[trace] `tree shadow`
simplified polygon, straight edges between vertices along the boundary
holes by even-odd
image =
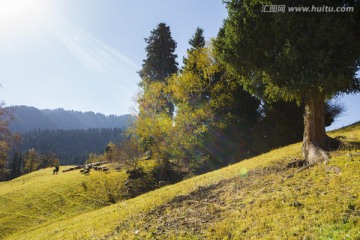
[[[337,141],[338,141],[339,146],[338,144],[337,150],[343,150],[347,151],[354,150],[359,150],[360,148],[360,141],[352,141],[346,140],[346,137],[344,136],[337,136],[333,139]]]
[[[340,146],[339,149],[340,150],[348,150],[346,151],[353,150],[360,150],[360,142],[358,141],[342,141]]]

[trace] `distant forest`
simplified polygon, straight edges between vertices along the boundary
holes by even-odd
[[[17,177],[22,174],[55,164],[55,162],[60,162],[61,165],[82,164],[88,159],[90,154],[100,154],[104,152],[110,142],[117,144],[121,142],[123,132],[135,118],[129,114],[120,116],[113,115],[107,116],[99,113],[89,112],[67,111],[63,109],[49,110],[40,110],[36,108],[27,106],[15,106],[6,108],[6,112],[10,113],[13,119],[9,123],[9,130],[14,133],[19,133],[20,139],[14,146],[10,155],[9,166],[16,165],[16,167],[12,167],[11,178]],[[28,159],[36,159],[37,165]]]
[[[24,106],[13,106],[6,109],[14,116],[14,120],[9,122],[9,129],[13,132],[25,133],[26,132],[41,129],[47,129],[51,130],[62,129],[66,130],[73,129],[83,129],[85,130],[91,128],[114,128],[125,129],[129,124],[129,123],[134,121],[134,117],[129,114],[117,116],[118,115],[112,115],[106,116],[103,114],[91,112],[86,112],[72,111],[61,109],[61,108],[53,110],[45,109],[47,110],[40,110],[34,107]]]
[[[104,152],[109,142],[118,143],[122,140],[122,130],[117,128],[102,129],[94,128],[85,130],[81,129],[67,130],[35,130],[21,134],[21,143],[16,150],[22,154],[30,149],[35,149],[39,154],[54,153],[60,161],[62,165],[75,164],[81,164],[86,161],[91,153],[95,154],[99,154]]]

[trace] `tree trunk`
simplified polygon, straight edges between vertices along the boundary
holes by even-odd
[[[321,96],[315,96],[309,97],[305,100],[304,123],[303,148],[303,154],[307,162],[310,164],[327,161],[329,157],[326,151],[329,138],[326,134],[325,130],[324,107],[324,97],[320,95]]]

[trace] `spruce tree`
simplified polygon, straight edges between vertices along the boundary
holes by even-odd
[[[147,43],[146,52],[146,59],[143,60],[142,68],[139,72],[139,74],[142,79],[141,85],[155,81],[164,81],[173,74],[177,72],[178,68],[178,64],[176,61],[177,56],[178,55],[174,54],[177,44],[172,38],[171,34],[170,27],[164,23],[160,23],[151,33],[149,38],[145,38],[145,42]]]
[[[187,54],[188,56],[195,50],[205,47],[205,43],[206,45],[205,39],[203,35],[204,30],[202,28],[198,27],[195,32],[195,33],[189,41],[190,42],[188,42],[191,47],[190,49],[187,49]],[[188,59],[184,57],[183,60],[184,68],[188,63]],[[195,66],[194,69],[196,68]]]
[[[205,46],[205,40],[203,34],[204,30],[201,28],[199,26],[196,30],[195,34],[193,35],[192,39],[189,40],[189,44],[190,44],[192,48],[190,50],[201,48]]]

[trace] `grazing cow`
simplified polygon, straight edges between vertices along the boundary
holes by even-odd
[[[56,173],[56,176],[59,171],[59,166],[56,165],[54,170],[53,171],[53,175],[55,175]]]

